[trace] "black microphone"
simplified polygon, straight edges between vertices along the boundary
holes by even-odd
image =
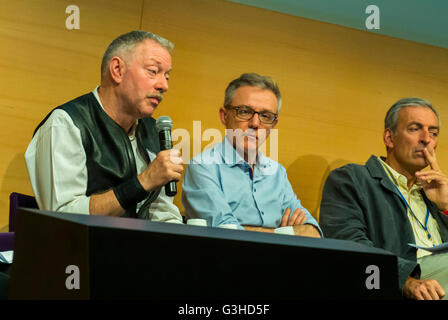
[[[161,151],[166,150],[172,149],[172,140],[171,135],[172,121],[170,117],[166,116],[160,116],[156,121],[156,129],[158,133],[159,137],[160,147]],[[175,181],[171,181],[165,185],[165,191],[166,195],[171,196],[175,196],[177,193],[177,187]]]

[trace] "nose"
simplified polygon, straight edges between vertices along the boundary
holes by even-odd
[[[260,121],[258,115],[258,113],[255,113],[252,118],[249,122],[249,127],[254,129],[258,129],[260,125]]]
[[[167,78],[163,75],[160,75],[156,83],[155,88],[156,90],[162,93],[166,92],[168,89],[168,82]]]
[[[425,129],[421,131],[420,140],[421,143],[426,146],[427,145],[431,142],[431,136],[430,132],[426,129]]]

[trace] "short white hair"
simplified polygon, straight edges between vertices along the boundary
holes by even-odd
[[[104,79],[107,74],[109,66],[110,61],[114,56],[121,55],[129,50],[134,49],[136,45],[146,40],[152,40],[154,41],[164,48],[170,53],[174,50],[174,44],[168,40],[156,34],[150,32],[138,30],[136,31],[132,31],[121,35],[112,41],[107,48],[103,56],[101,66],[101,79]]]

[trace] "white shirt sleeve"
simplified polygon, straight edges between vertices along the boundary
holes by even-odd
[[[87,183],[87,178],[86,157],[82,142],[80,131],[74,124],[71,118],[65,111],[58,109],[53,111],[49,118],[39,129],[34,136],[25,154],[25,158],[32,186],[40,210],[59,211],[73,213],[89,214],[89,205],[90,197],[86,197]]]
[[[162,187],[159,195],[151,204],[147,210],[149,211],[144,213],[144,217],[148,215],[152,222],[153,221],[175,223],[183,223],[182,217],[177,206],[173,203],[174,197],[170,197],[166,195],[165,191],[165,187]],[[135,145],[134,151],[138,173],[142,172],[146,169],[147,165],[144,161],[139,152],[137,152],[136,141],[132,144]],[[147,149],[149,158],[153,161],[156,157],[156,155]],[[141,201],[137,207],[140,208],[144,201]]]
[[[72,213],[89,214],[89,207],[90,197],[86,197],[87,183],[88,179],[87,175],[86,158],[80,131],[75,125],[70,117],[64,110],[56,109],[39,129],[34,136],[25,154],[25,158],[32,187],[40,210],[58,211]],[[163,189],[149,208],[151,220],[165,222],[182,223],[182,217],[177,207],[173,202],[173,198],[166,195]],[[137,150],[137,145],[135,140],[131,142],[136,161],[137,173],[141,173],[148,166]],[[155,154],[150,154],[151,160],[155,158]],[[144,201],[138,204],[139,208]]]
[[[173,202],[174,197],[168,197],[165,193],[165,187],[163,187],[159,195],[155,201],[150,205],[149,210],[151,218],[151,221],[167,222],[172,223],[177,223],[182,224],[183,222],[182,217],[177,206]]]

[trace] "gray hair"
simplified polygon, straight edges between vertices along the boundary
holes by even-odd
[[[386,115],[385,120],[385,129],[389,129],[395,134],[396,134],[398,119],[398,114],[401,109],[405,107],[412,106],[426,107],[433,111],[436,116],[438,120],[438,125],[440,129],[440,119],[438,114],[429,101],[419,98],[404,98],[401,99],[391,106]]]
[[[174,44],[168,40],[158,35],[154,34],[150,32],[138,30],[139,31],[132,31],[121,35],[112,41],[107,48],[103,56],[101,66],[101,80],[105,77],[107,73],[110,61],[114,56],[120,56],[134,48],[138,44],[146,40],[152,40],[154,41],[164,48],[171,54],[174,48]]]
[[[270,77],[266,76],[262,76],[256,73],[244,73],[238,78],[230,82],[225,91],[225,95],[224,106],[229,106],[234,96],[235,91],[240,87],[244,86],[248,86],[257,87],[262,89],[266,89],[272,91],[276,97],[278,102],[277,107],[277,113],[279,113],[281,108],[282,102],[280,91],[276,82]]]

